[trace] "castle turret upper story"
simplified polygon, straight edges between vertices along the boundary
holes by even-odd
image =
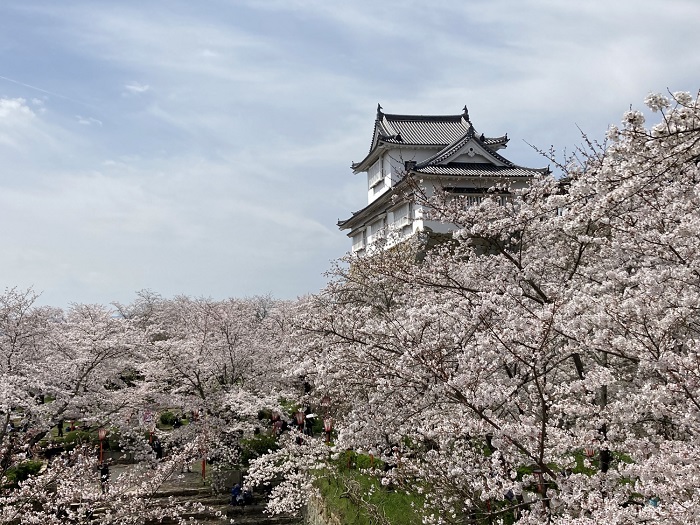
[[[419,205],[402,190],[408,178],[418,176],[428,194],[436,188],[448,188],[456,193],[467,194],[466,204],[479,202],[488,189],[507,182],[511,187],[523,187],[535,174],[547,172],[547,168],[535,169],[518,166],[501,155],[499,151],[505,148],[509,140],[507,136],[487,136],[477,130],[471,121],[466,105],[461,114],[436,116],[387,114],[378,106],[369,153],[362,161],[352,164],[353,173],[366,176],[368,197],[367,206],[353,213],[351,217],[338,223],[341,230],[347,230],[352,240],[352,252],[362,253],[390,230],[394,233],[393,238],[400,240],[420,231],[449,231],[450,225],[425,220],[423,206]]]

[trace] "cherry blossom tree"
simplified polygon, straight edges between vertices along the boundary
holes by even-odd
[[[700,358],[700,216],[700,113],[697,99],[683,92],[670,96],[650,95],[646,102],[661,117],[648,129],[641,111],[626,112],[621,128],[611,127],[606,144],[589,148],[561,164],[562,177],[541,175],[523,190],[494,185],[493,195],[472,206],[448,191],[426,196],[419,180],[412,180],[412,195],[430,208],[429,217],[454,225],[454,234],[430,250],[421,236],[367,256],[340,261],[325,291],[295,304],[258,298],[218,301],[180,297],[169,300],[144,291],[131,306],[75,305],[66,310],[38,307],[34,291],[6,290],[0,297],[0,523],[124,522],[186,515],[189,509],[154,507],[151,497],[167,478],[200,455],[216,457],[222,465],[236,464],[239,439],[254,433],[261,409],[284,411],[286,399],[304,407],[329,398],[337,432],[331,449],[319,439],[288,434],[279,440],[282,448],[252,462],[249,480],[262,484],[283,480],[272,493],[272,512],[299,510],[321,467],[332,469],[329,457],[349,448],[374,455],[391,468],[381,473],[382,481],[422,496],[426,523],[686,523],[698,522],[700,462]],[[51,440],[51,429],[69,417],[114,430],[132,450],[146,454],[153,417],[166,408],[191,414],[191,423],[169,433],[170,454],[152,470],[137,469],[114,482],[108,497],[97,481],[95,448],[88,444],[54,458],[43,458],[40,448]],[[42,458],[42,470],[19,484],[10,483],[9,472],[32,457]]]
[[[127,435],[133,428],[125,416],[138,406],[143,393],[140,386],[124,379],[125,371],[137,367],[140,348],[144,347],[141,334],[132,324],[105,307],[93,305],[75,305],[66,311],[35,306],[37,295],[31,290],[10,289],[0,296],[0,355],[2,359],[2,402],[0,408],[3,421],[0,437],[2,443],[0,469],[0,523],[79,523],[90,522],[119,523],[178,516],[193,510],[186,505],[166,506],[153,505],[151,497],[171,475],[194,457],[196,446],[191,442],[155,469],[135,466],[122,476],[115,476],[108,491],[103,488],[99,480],[97,449],[88,441],[70,450],[63,441],[56,447],[51,429],[75,417],[86,427],[102,426]],[[33,463],[42,466],[26,479],[16,474]],[[59,455],[49,454],[47,449],[59,450]]]
[[[280,399],[296,397],[298,387],[286,368],[284,345],[289,304],[264,297],[218,301],[180,297],[170,300],[143,291],[131,305],[115,305],[115,310],[99,305],[72,305],[67,311],[36,306],[37,293],[12,289],[0,296],[0,414],[3,423],[0,429],[0,523],[80,523],[84,522],[127,523],[166,518],[183,518],[203,510],[194,504],[155,505],[153,497],[163,484],[202,456],[216,459],[219,467],[235,465],[241,437],[252,435],[257,426],[269,424],[258,420],[260,409],[281,410]],[[70,421],[93,432],[102,427],[118,438],[122,449],[140,462],[113,476],[106,491],[99,481],[98,454],[92,437],[70,450],[51,430]],[[190,423],[167,432],[156,429],[158,414],[167,409],[186,412]],[[166,457],[156,463],[148,438],[159,437],[168,445]],[[41,469],[18,483],[13,476],[32,461],[38,460]]]
[[[541,176],[523,190],[493,187],[493,196],[472,207],[448,191],[426,199],[431,217],[456,226],[452,239],[426,252],[419,240],[341,263],[327,289],[303,306],[295,358],[313,378],[316,390],[333,398],[338,430],[337,447],[371,452],[394,466],[384,480],[424,493],[427,523],[498,522],[539,523],[689,523],[698,521],[700,459],[697,387],[700,376],[698,353],[700,290],[700,191],[700,113],[697,100],[685,92],[670,96],[650,95],[645,103],[661,117],[649,130],[640,111],[626,112],[621,128],[611,127],[606,144],[585,150],[562,164],[563,177]],[[419,179],[412,185],[415,197],[422,199]],[[505,204],[500,197],[505,190],[513,197]]]
[[[299,514],[303,509],[309,496],[318,492],[314,485],[321,469],[331,470],[329,449],[324,440],[306,435],[301,436],[299,432],[284,433],[279,439],[279,450],[271,451],[253,460],[246,478],[247,487],[260,487],[270,492],[269,503],[266,510],[273,515],[285,514],[290,515]]]
[[[141,294],[139,300],[127,307],[117,305],[121,313],[142,329],[146,342],[138,372],[148,392],[142,399],[142,411],[158,412],[167,408],[188,415],[190,422],[168,434],[170,444],[178,444],[202,437],[200,455],[216,460],[213,468],[220,469],[230,468],[241,462],[238,456],[240,439],[251,436],[260,427],[267,428],[270,423],[258,421],[260,411],[281,410],[280,399],[298,396],[285,365],[284,344],[288,304],[263,297],[217,301],[201,298],[177,297],[168,301],[152,294]]]
[[[37,296],[32,290],[21,291],[17,289],[10,289],[0,296],[0,348],[1,352],[0,367],[0,414],[1,418],[0,439],[2,446],[0,453],[0,473],[4,474],[13,464],[13,457],[19,452],[23,452],[29,444],[26,434],[32,416],[37,406],[38,397],[42,392],[42,388],[35,380],[36,376],[43,377],[41,363],[46,354],[42,342],[51,313],[47,310],[32,309]],[[20,427],[16,433],[14,427]]]

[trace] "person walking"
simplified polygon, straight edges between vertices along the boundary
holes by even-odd
[[[100,480],[102,492],[103,494],[109,492],[109,486],[110,474],[109,465],[107,462],[103,462],[100,466]]]
[[[158,460],[162,459],[163,455],[163,448],[161,443],[158,437],[156,437],[152,443],[152,447],[155,453],[156,457],[157,461]]]

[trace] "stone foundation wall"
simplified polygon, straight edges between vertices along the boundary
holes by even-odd
[[[315,496],[310,499],[305,513],[304,514],[304,525],[342,525],[341,520],[335,515],[328,511],[322,499],[317,496]]]

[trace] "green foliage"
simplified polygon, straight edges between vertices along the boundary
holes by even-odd
[[[143,374],[139,373],[136,369],[132,367],[128,367],[123,370],[120,374],[120,378],[128,387],[134,386],[137,382],[145,380]]]
[[[359,454],[352,450],[347,450],[341,454],[335,462],[336,468],[341,472],[350,470],[375,468],[383,470],[385,463],[369,455]]]
[[[77,429],[72,431],[66,431],[62,437],[59,437],[54,429],[51,440],[53,446],[62,447],[65,451],[73,450],[77,445],[86,444],[90,444],[95,445],[99,444],[99,437],[97,429],[87,430],[81,430]],[[120,446],[120,433],[113,429],[110,429],[105,440],[103,442],[104,450],[119,450]],[[48,445],[47,441],[43,440],[41,444]]]
[[[423,505],[423,498],[416,494],[399,491],[387,490],[376,478],[362,474],[355,470],[347,469],[338,474],[319,479],[316,484],[320,491],[327,509],[341,520],[342,525],[373,525],[377,523],[389,523],[393,525],[418,525],[422,523],[419,511]]]
[[[240,440],[241,454],[241,463],[242,467],[247,468],[252,460],[269,452],[278,450],[279,446],[276,440],[275,436],[267,434],[257,434],[250,438]]]
[[[336,459],[333,473],[326,471],[321,472],[316,483],[322,495],[328,510],[340,518],[343,525],[368,525],[378,523],[389,523],[393,525],[417,525],[421,523],[420,510],[425,502],[419,494],[409,491],[401,491],[382,486],[376,477],[362,473],[361,470],[373,468],[383,470],[385,464],[369,455],[360,454],[348,449]]]
[[[295,401],[285,399],[284,397],[279,400],[281,406],[287,415],[294,418],[294,415],[301,407],[299,403]]]
[[[63,442],[67,449],[73,448],[76,444],[89,443],[97,440],[96,433],[91,433],[90,431],[78,430],[73,430],[65,433],[63,438],[58,438],[54,440],[57,442]]]
[[[272,418],[272,410],[268,409],[262,409],[258,411],[257,419],[261,421],[264,420],[271,420]]]
[[[575,455],[576,466],[570,470],[575,474],[584,474],[590,476],[595,474],[598,470],[595,465],[594,460],[592,463],[593,466],[586,466],[585,461],[587,459],[583,452],[577,452]]]
[[[171,411],[164,411],[160,416],[160,422],[162,425],[171,427],[174,425],[177,418],[176,414],[175,414]]]
[[[16,487],[21,482],[29,478],[30,476],[35,475],[40,471],[43,465],[41,461],[28,460],[9,468],[6,472],[6,476],[9,482],[9,487]]]
[[[314,436],[323,435],[325,435],[325,433],[323,425],[323,418],[319,416],[314,419],[313,427],[312,425],[312,431]]]

